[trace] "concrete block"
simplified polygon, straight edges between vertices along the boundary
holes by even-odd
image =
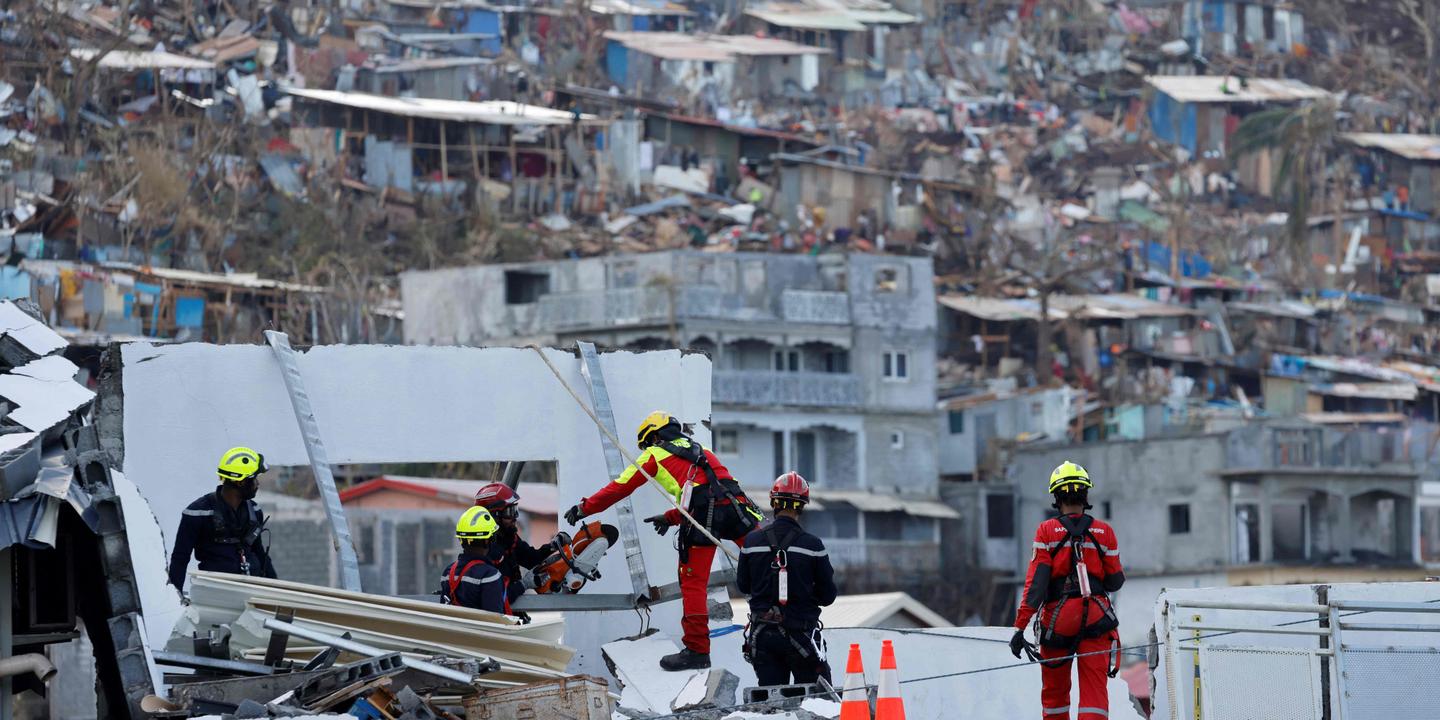
[[[720,708],[734,705],[739,681],[739,677],[723,668],[712,668],[707,672],[694,675],[670,703],[670,710],[677,712],[709,708]]]

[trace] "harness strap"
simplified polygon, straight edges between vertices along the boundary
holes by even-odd
[[[457,594],[459,584],[468,573],[472,567],[478,564],[488,565],[500,570],[495,564],[485,559],[477,559],[469,562],[456,574],[456,569],[459,565],[458,560],[450,566],[447,581],[449,589],[449,598],[450,604],[459,605]],[[511,611],[508,594],[509,578],[500,571],[500,576],[504,614],[509,615]]]

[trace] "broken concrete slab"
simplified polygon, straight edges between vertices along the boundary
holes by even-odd
[[[22,310],[14,301],[0,302],[0,334],[16,343],[35,357],[43,357],[64,349],[68,344],[61,336],[41,321]]]
[[[78,369],[73,363],[61,356],[49,356],[34,360],[0,377],[0,397],[18,406],[6,417],[11,421],[35,432],[44,433],[59,425],[95,398],[94,392],[74,381]]]
[[[670,703],[670,709],[675,712],[713,708],[723,708],[734,704],[740,679],[734,674],[723,668],[712,668],[707,672],[695,674]]]

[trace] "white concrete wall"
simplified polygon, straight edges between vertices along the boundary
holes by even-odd
[[[567,506],[609,481],[599,431],[532,350],[505,348],[323,346],[302,354],[300,365],[332,464],[409,462],[557,460],[561,505]],[[268,347],[196,344],[161,346],[134,343],[123,347],[125,472],[145,497],[166,534],[167,551],[184,505],[213,488],[216,459],[227,448],[244,444],[262,452],[271,466],[296,466],[309,464],[277,363]],[[704,355],[664,352],[604,354],[600,359],[623,443],[647,412],[663,407],[689,423],[710,418],[710,363]],[[628,613],[573,613],[567,617],[566,643],[581,649],[576,669],[599,672],[599,644],[639,629],[635,615]],[[649,583],[659,585],[676,580],[672,540],[646,532],[640,534]],[[630,583],[622,552],[611,552],[601,565],[603,577],[587,587],[592,592],[629,592]],[[546,354],[578,393],[589,399],[576,356],[549,349]],[[633,495],[640,518],[669,507],[659,493],[643,487]],[[172,624],[157,614],[150,634],[164,640]],[[663,606],[655,613],[655,624],[677,622]],[[614,523],[614,510],[599,517]]]

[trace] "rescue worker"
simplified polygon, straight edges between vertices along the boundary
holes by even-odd
[[[1119,658],[1118,621],[1109,595],[1119,590],[1125,581],[1115,532],[1108,524],[1088,515],[1088,491],[1094,486],[1086,469],[1068,460],[1055,468],[1050,477],[1049,486],[1058,515],[1042,522],[1036,532],[1022,599],[1014,625],[1016,629],[1009,646],[1017,659],[1022,651],[1041,662],[1043,718],[1050,720],[1069,717],[1072,660],[1077,660],[1080,689],[1077,720],[1102,720],[1108,717],[1107,677],[1116,676]],[[1038,655],[1024,637],[1024,627],[1035,617],[1035,636],[1040,647]]]
[[[498,531],[490,543],[489,556],[508,581],[507,599],[512,602],[529,588],[533,588],[533,581],[527,581],[528,570],[541,564],[554,552],[570,544],[569,533],[559,532],[549,544],[537,549],[520,537],[518,526],[519,509],[519,496],[507,485],[498,482],[485,485],[476,493],[475,504],[486,508],[498,525]],[[515,616],[525,622],[529,622],[529,615],[523,612],[516,612]]]
[[[646,477],[653,477],[699,522],[708,524],[709,533],[720,539],[738,542],[764,519],[717,456],[689,437],[678,420],[661,410],[647,416],[636,431],[640,466],[633,465],[599,491],[567,510],[563,518],[572,526],[582,518],[602,512],[623,499],[647,482]],[[710,667],[707,586],[716,549],[712,542],[687,522],[676,508],[645,519],[662,536],[674,525],[682,526],[677,538],[679,557],[678,573],[682,599],[683,650],[660,659],[661,669],[672,671]]]
[[[193,554],[201,570],[273,578],[277,577],[273,563],[261,540],[266,519],[253,499],[258,491],[258,477],[269,470],[261,453],[246,447],[234,447],[222,454],[217,466],[218,485],[214,491],[198,498],[184,509],[174,542],[168,573],[169,581],[184,598],[183,589],[188,565]]]
[[[498,524],[485,507],[477,506],[468,509],[461,515],[456,524],[456,537],[461,541],[461,553],[455,562],[451,564],[441,576],[439,593],[442,603],[499,613],[509,614],[507,591],[508,581],[490,555],[491,540],[498,533]]]
[[[838,592],[827,550],[820,539],[804,530],[799,520],[810,495],[808,482],[793,470],[777,478],[770,492],[770,505],[775,513],[774,521],[744,538],[736,580],[739,590],[749,596],[750,615],[744,646],[746,659],[753,665],[760,686],[814,683],[819,677],[832,681],[821,631],[820,608],[834,603]]]

